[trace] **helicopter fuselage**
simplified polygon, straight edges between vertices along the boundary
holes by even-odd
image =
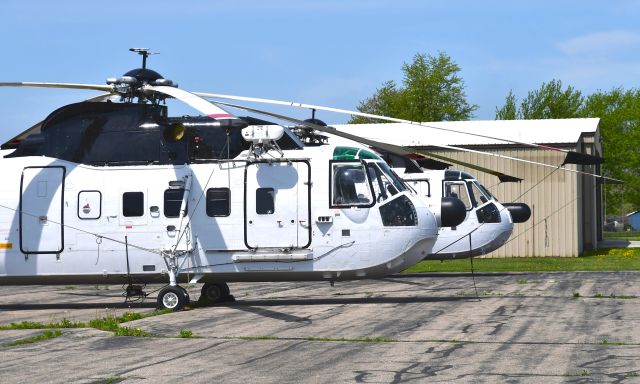
[[[5,181],[0,188],[0,284],[47,284],[151,282],[166,282],[172,267],[178,270],[177,281],[208,282],[300,280],[337,280],[379,277],[403,270],[423,259],[433,247],[438,229],[435,217],[424,202],[408,191],[399,189],[393,194],[376,192],[376,187],[394,177],[386,173],[386,163],[374,156],[368,159],[344,157],[344,148],[324,146],[318,148],[267,150],[258,156],[246,148],[232,158],[200,159],[179,164],[175,150],[162,152],[164,161],[146,163],[100,162],[89,164],[38,154],[10,155],[0,160]],[[57,150],[81,158],[100,155],[95,146],[100,138],[79,138],[82,153],[65,148]],[[171,131],[167,135],[165,127],[164,137],[175,141],[188,140],[186,153],[202,147],[201,139]],[[83,121],[87,133],[92,128],[96,136],[105,132]],[[159,146],[171,149],[171,142]],[[148,125],[139,129],[154,129]]]

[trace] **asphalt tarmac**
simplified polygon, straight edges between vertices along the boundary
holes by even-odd
[[[471,274],[396,275],[385,279],[335,283],[333,288],[327,283],[230,283],[236,302],[155,316],[123,324],[149,332],[152,337],[124,337],[91,328],[63,329],[60,337],[10,347],[11,342],[42,334],[44,330],[0,330],[0,383],[173,383],[436,383],[640,383],[640,272],[586,272],[582,273],[497,273],[476,275],[477,298]],[[0,286],[0,323],[82,321],[131,312],[151,312],[155,306],[155,299],[124,306],[120,286]],[[200,285],[189,287],[192,299],[197,299]],[[184,334],[192,333],[192,338],[179,338],[181,329]]]

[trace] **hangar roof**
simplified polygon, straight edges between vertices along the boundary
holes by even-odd
[[[427,128],[438,127],[464,132],[471,132],[489,136],[522,142],[541,144],[548,143],[570,143],[575,144],[583,133],[594,135],[598,131],[599,118],[582,118],[578,119],[517,120],[464,121],[446,122],[426,122],[421,125],[414,125],[403,123],[362,124],[345,124],[333,125],[336,129],[349,133],[366,137],[373,140],[404,146],[457,145],[482,145],[505,144],[504,141]]]

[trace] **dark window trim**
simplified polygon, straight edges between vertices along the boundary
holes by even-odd
[[[123,192],[122,195],[122,213],[123,217],[133,217],[131,218],[140,217],[144,217],[145,215],[145,207],[144,192],[140,191],[130,191],[128,192]],[[125,215],[124,210],[124,196],[127,194],[131,194],[133,193],[138,193],[142,194],[142,214],[140,215]]]
[[[185,188],[174,189],[168,188],[169,189],[165,189],[163,196],[163,214],[165,218],[179,218],[180,216],[180,209],[182,204],[182,200],[184,199]],[[177,191],[179,190],[183,191],[182,192],[182,197],[180,205],[177,215],[173,216],[169,216],[168,217],[166,208],[167,204],[167,199],[166,195],[168,191]],[[187,213],[188,211],[188,203],[185,210]],[[178,200],[173,200],[176,201]]]
[[[205,193],[205,214],[209,217],[229,217],[231,213],[231,192],[230,188],[226,187],[211,187],[213,188],[208,188]],[[209,191],[214,191],[212,190],[225,191],[227,194],[227,214],[223,215],[209,215],[207,207],[208,207],[208,203],[209,201],[208,197]]]
[[[376,203],[377,199],[372,183],[371,179],[367,173],[367,163],[363,160],[329,160],[329,198],[328,202],[329,204],[329,208],[336,209],[340,209],[354,207],[365,208],[369,208],[373,207]],[[333,163],[345,164],[350,163],[357,163],[363,166],[366,178],[368,182],[372,198],[372,203],[368,204],[347,204],[337,205],[333,204]]]
[[[466,184],[464,180],[443,180],[442,183],[442,197],[447,197],[446,194],[446,183],[455,184],[460,184],[464,185],[464,187],[467,193],[471,207],[465,210],[469,212],[476,208],[476,207],[473,202],[472,198],[469,193],[469,191]]]
[[[102,208],[102,202],[103,200],[101,191],[97,190],[83,190],[78,192],[77,197],[78,206],[77,209],[77,213],[78,219],[83,220],[96,220],[101,218]],[[96,192],[100,195],[100,199],[99,210],[100,214],[95,218],[86,218],[80,217],[80,209],[81,211],[80,202],[80,194],[87,192]]]

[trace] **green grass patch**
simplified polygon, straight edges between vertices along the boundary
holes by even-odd
[[[149,333],[138,328],[131,328],[122,326],[119,324],[141,319],[146,317],[138,313],[128,312],[120,316],[108,316],[103,318],[91,320],[89,326],[96,329],[113,332],[115,336],[124,336],[147,337],[152,336]]]
[[[277,340],[278,338],[274,336],[240,336],[236,338],[242,340]]]
[[[194,338],[193,332],[191,330],[183,329],[179,331],[180,338]]]
[[[10,330],[33,329],[38,329],[71,328],[85,328],[86,324],[82,322],[73,322],[67,319],[63,319],[62,321],[54,323],[44,323],[27,321],[23,321],[19,323],[11,323],[8,325],[0,325],[0,330]]]
[[[640,248],[613,248],[609,249],[602,249],[577,257],[545,257],[489,258],[474,258],[474,270],[478,272],[536,272],[559,271],[613,271],[640,270]],[[467,272],[471,271],[469,259],[457,260],[434,261],[430,260],[423,261],[406,270],[405,273],[450,272]]]
[[[619,240],[636,241],[640,241],[640,231],[623,231],[617,232],[603,231],[603,238],[606,240]]]
[[[56,338],[62,335],[62,332],[58,330],[48,330],[41,334],[28,338],[17,340],[12,342],[4,343],[3,346],[9,347],[21,345],[30,344],[44,340]]]

